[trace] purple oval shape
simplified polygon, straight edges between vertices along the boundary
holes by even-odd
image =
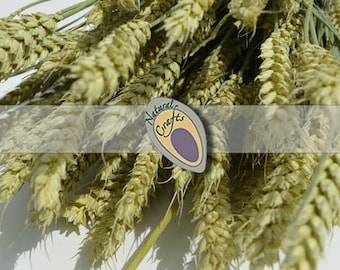
[[[185,129],[183,128],[177,128],[172,132],[171,137],[171,142],[176,151],[184,158],[188,161],[193,162],[197,161],[198,157],[198,147],[193,136]]]

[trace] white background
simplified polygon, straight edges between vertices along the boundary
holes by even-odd
[[[72,270],[70,269],[83,270],[91,268],[91,255],[90,248],[85,244],[85,249],[78,250],[83,245],[82,241],[88,231],[84,228],[80,228],[79,232],[73,232],[66,236],[65,232],[66,226],[64,222],[60,221],[49,229],[45,237],[37,227],[30,225],[27,213],[29,193],[25,186],[13,200],[3,213],[4,205],[0,203],[0,211],[3,215],[0,230],[0,270],[23,270],[32,269],[37,270],[54,269]],[[175,218],[143,261],[138,269],[178,270],[183,268],[183,263],[191,261],[193,256],[189,253],[190,237],[193,233],[193,227],[190,222],[191,216],[189,212],[191,205],[191,201],[187,199],[181,219]],[[114,258],[105,265],[102,265],[101,269],[122,269],[123,265],[132,254],[135,248],[144,236],[149,232],[151,228],[155,227],[166,211],[171,195],[171,190],[165,187],[158,195],[157,201],[151,200],[151,209],[146,209],[143,220],[137,224],[135,231],[129,233],[126,243],[117,253],[116,259]],[[336,229],[332,237],[331,241],[327,241],[325,246],[326,252],[319,265],[319,269],[325,269],[332,270],[339,269],[340,230]],[[80,2],[79,0],[51,0],[27,11],[35,11],[54,12],[75,3]],[[5,16],[17,9],[31,2],[33,0],[1,0],[0,7],[0,17]],[[0,84],[0,94],[11,90],[19,81],[20,77]],[[195,269],[193,261],[186,265],[185,269]],[[246,264],[241,269],[247,269]]]

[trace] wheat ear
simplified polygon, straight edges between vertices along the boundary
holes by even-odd
[[[0,202],[9,202],[13,197],[21,188],[28,179],[30,172],[29,166],[32,162],[33,154],[18,154],[16,155],[10,155],[5,158],[5,170],[0,176]]]
[[[142,154],[138,154],[130,174],[129,180],[123,188],[122,196],[118,202],[116,203],[114,216],[110,212],[110,219],[104,217],[94,228],[97,237],[98,230],[105,230],[106,237],[100,241],[96,241],[94,248],[94,257],[95,261],[102,259],[106,260],[112,256],[120,244],[124,243],[127,227],[132,228],[134,227],[134,218],[142,218],[142,207],[147,206],[150,194],[154,193],[155,189],[154,185],[158,174],[158,170],[159,162],[161,162],[161,154],[150,154],[144,153]],[[145,140],[140,147],[145,151],[152,148],[151,144],[149,140]]]
[[[137,57],[140,52],[141,47],[145,46],[146,42],[151,38],[150,25],[148,22],[135,19],[114,29],[111,33],[98,43],[98,46],[87,55],[80,57],[70,69],[70,77],[75,80],[70,89],[70,93],[68,100],[74,102],[82,102],[90,104],[96,104],[102,96],[112,97],[117,93],[120,79],[127,80],[133,71]]]
[[[33,98],[38,95],[43,95],[52,88],[56,81],[65,83],[65,79],[68,69],[65,65],[70,64],[74,61],[78,54],[75,52],[76,46],[74,46],[73,49],[65,49],[59,52],[54,53],[43,60],[39,64],[37,71],[18,85],[13,91],[9,93],[0,100],[0,105],[13,105],[25,102]]]
[[[276,3],[278,7],[280,12],[284,12],[285,14],[288,18],[292,16],[297,14],[300,10],[300,6],[302,2],[302,0],[278,0],[280,1],[276,1]]]
[[[71,195],[69,201],[63,208],[61,212],[61,216],[66,218],[70,222],[74,224],[82,224],[89,227],[91,230],[88,236],[87,240],[91,239],[93,235],[93,230],[96,230],[95,226],[98,226],[98,223],[105,222],[106,219],[112,219],[116,206],[123,193],[123,188],[126,184],[128,180],[128,176],[132,163],[134,159],[134,155],[130,155],[121,161],[119,169],[107,179],[101,179],[97,177],[85,186],[85,190],[76,194]],[[93,165],[93,159],[91,158],[87,160]],[[96,239],[101,243],[102,239]]]
[[[73,110],[69,111],[67,106],[61,106],[47,117],[54,120],[47,123],[43,121],[35,130],[44,130],[44,140],[40,140],[40,146],[44,149],[48,149],[48,147],[53,146],[52,152],[57,151],[59,153],[43,154],[37,154],[34,158],[32,166],[32,174],[30,180],[31,197],[34,204],[34,221],[36,221],[44,228],[51,224],[54,215],[60,215],[61,201],[60,192],[63,192],[62,184],[67,177],[67,164],[76,163],[75,155],[68,153],[64,153],[67,148],[69,152],[76,148],[81,138],[82,139],[88,118],[91,113],[90,109],[84,109],[76,116]]]
[[[186,93],[183,98],[183,101],[190,105],[201,105],[206,103],[216,93],[223,79],[225,64],[225,62],[221,60],[223,59],[223,55],[221,52],[221,47],[219,46],[207,57],[202,67],[199,71],[197,76],[198,80],[193,80],[189,86],[185,89]],[[175,182],[175,195],[177,198],[179,203],[180,209],[182,209],[183,201],[189,185],[194,177],[193,173],[182,169],[176,166],[173,167],[171,177]]]
[[[287,239],[285,241],[284,249],[286,256],[282,266],[285,269],[298,269],[300,268],[317,269],[317,263],[324,249],[324,243],[327,233],[332,228],[333,216],[338,207],[340,192],[340,154],[328,155],[316,173],[315,182],[315,188],[308,197],[307,202],[299,210],[297,218],[292,224],[288,233]]]
[[[232,222],[230,203],[228,202],[229,194],[229,190],[227,182],[225,179],[221,179],[220,183],[215,189],[211,191],[203,205],[201,202],[201,193],[204,192],[204,182],[199,182],[196,188],[193,210],[194,210],[194,220],[198,220],[198,221],[194,235],[201,235],[202,239],[199,243],[197,253],[199,257],[203,254],[206,254],[200,265],[200,269],[225,269],[227,263],[231,261],[235,254],[233,248],[231,229],[231,225],[227,223]]]
[[[283,237],[289,224],[293,221],[294,217],[293,213],[297,204],[303,193],[307,188],[317,162],[317,155],[313,154],[276,154],[271,157],[267,164],[268,174],[265,180],[265,183],[259,195],[252,200],[252,204],[257,208],[248,210],[247,215],[249,216],[246,225],[242,227],[239,235],[238,240],[244,253],[244,257],[251,262],[250,269],[259,269],[265,266],[270,266],[279,261],[279,251]]]
[[[255,31],[259,16],[261,15],[268,2],[268,0],[258,0],[254,1],[244,0],[232,0],[228,3],[229,13],[232,17],[236,19],[235,25],[240,29],[251,30]]]
[[[140,1],[138,0],[99,0],[86,16],[87,22],[87,23],[92,24],[96,27],[97,27],[107,20],[107,18],[109,18],[113,17],[112,13],[114,13],[116,9],[119,9],[119,11],[129,12],[130,11],[135,11],[139,10],[140,6]]]
[[[21,15],[21,20],[8,19],[0,28],[0,79],[6,78],[13,72],[29,66],[36,63],[36,61],[44,58],[51,53],[58,51],[65,47],[70,43],[67,34],[61,33],[56,33],[57,24],[62,18],[62,16],[56,14],[48,15],[41,13],[36,13],[29,15]]]
[[[303,43],[298,46],[296,63],[297,69],[297,78],[296,78],[298,86],[297,91],[303,91],[305,100],[306,98],[311,104],[328,105],[340,104],[340,65],[338,61],[336,61],[329,51],[317,45],[308,43]]]
[[[330,16],[334,25],[340,33],[340,1],[338,0],[325,0],[325,5]]]
[[[151,66],[149,72],[140,76],[133,77],[119,95],[108,104],[113,105],[143,105],[148,103],[152,98],[163,95],[171,95],[171,89],[175,81],[179,77],[180,69],[180,64],[182,60],[182,56],[180,48],[178,47],[169,51],[168,55],[162,55],[159,61]],[[114,113],[110,112],[104,115],[103,118],[96,127],[97,133],[101,139],[105,142],[119,134],[124,127],[129,123],[133,123],[140,115],[137,113],[133,114],[128,106],[124,106],[121,111],[115,110]],[[110,128],[111,123],[116,123],[115,129]]]
[[[192,38],[195,32],[198,28],[199,24],[203,17],[210,7],[214,4],[215,0],[179,0],[173,8],[170,16],[164,20],[164,28],[167,34],[169,47],[174,43],[178,41],[178,42],[182,43],[186,42],[188,38]]]
[[[262,83],[259,95],[260,96],[261,104],[290,104],[293,87],[293,81],[292,64],[290,60],[290,49],[293,43],[293,39],[296,26],[291,24],[290,22],[286,22],[277,30],[272,33],[261,45],[261,54],[260,56],[263,60],[260,67],[260,74],[255,78]]]

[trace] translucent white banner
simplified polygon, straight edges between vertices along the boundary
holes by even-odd
[[[145,131],[144,114],[145,106],[93,106],[66,105],[62,106],[0,106],[0,153],[111,153],[120,152],[135,153],[155,151]],[[202,106],[193,108],[203,121],[207,133],[209,153],[306,153],[340,153],[340,106]]]

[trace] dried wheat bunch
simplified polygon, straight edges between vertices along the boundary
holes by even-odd
[[[28,185],[31,192],[29,203],[33,221],[45,229],[57,219],[64,219],[75,226],[86,226],[89,231],[86,241],[93,245],[93,267],[109,260],[124,243],[126,235],[143,216],[143,208],[150,205],[150,196],[163,196],[160,185],[172,185],[173,197],[163,219],[140,247],[126,267],[134,270],[175,214],[184,214],[184,204],[191,203],[186,198],[190,191],[195,192],[191,206],[195,231],[193,236],[198,244],[196,248],[196,265],[203,269],[224,269],[238,262],[250,261],[250,269],[259,269],[279,263],[279,255],[282,250],[285,256],[282,262],[283,269],[317,269],[317,263],[324,249],[325,236],[340,222],[339,154],[335,153],[320,155],[317,151],[321,151],[332,125],[324,119],[313,136],[307,124],[298,131],[308,143],[308,153],[273,153],[267,154],[247,153],[242,155],[225,152],[209,153],[207,170],[201,174],[196,174],[171,164],[154,150],[142,130],[138,130],[139,138],[129,129],[141,118],[130,113],[133,105],[143,106],[156,97],[165,96],[177,99],[191,106],[203,105],[208,112],[213,106],[306,104],[311,105],[340,105],[340,67],[339,0],[316,1],[182,0],[118,0],[86,0],[50,15],[40,12],[31,14],[23,13],[27,8],[40,3],[36,1],[0,20],[0,79],[5,80],[25,71],[36,69],[12,91],[0,99],[0,105],[105,105],[112,106],[113,110],[96,120],[94,133],[91,138],[102,144],[102,153],[71,153],[86,136],[95,112],[90,109],[76,115],[67,112],[64,106],[51,112],[31,130],[19,127],[13,128],[10,120],[0,119],[1,135],[6,131],[15,133],[25,140],[3,139],[1,147],[10,148],[20,142],[24,147],[27,139],[37,147],[50,147],[61,151],[41,153],[0,153],[0,201],[8,204],[24,185]],[[280,145],[283,134],[290,134],[282,126],[285,120],[298,126],[296,110],[285,112],[276,107],[271,112],[252,116],[263,121],[247,134],[251,143],[268,142],[273,145]],[[226,130],[217,120],[207,127],[209,150],[228,149]],[[105,153],[107,143],[115,144],[114,135],[126,134],[126,147],[137,146],[138,153]],[[70,27],[59,27],[63,20],[90,6],[83,23],[76,22]],[[42,114],[38,107],[24,118],[33,125]],[[234,116],[231,112],[223,115],[215,110],[212,118],[226,120]],[[48,133],[50,140],[41,140],[42,133]],[[15,117],[15,113],[9,112],[10,117]]]

